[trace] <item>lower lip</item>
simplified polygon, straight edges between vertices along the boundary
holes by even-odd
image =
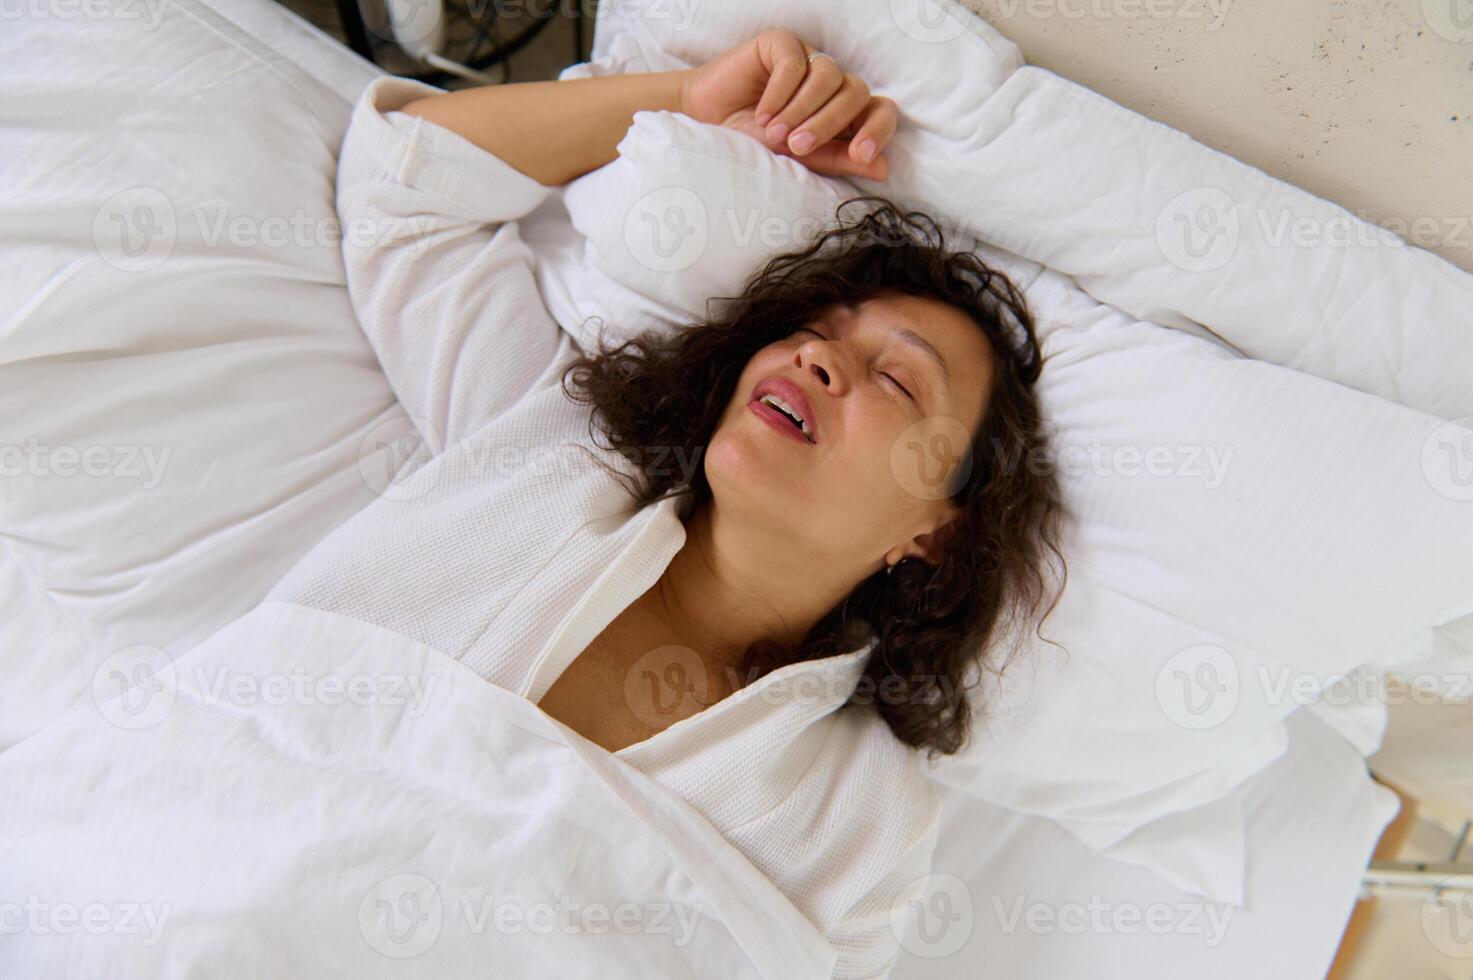
[[[748,405],[756,415],[770,426],[782,434],[805,445],[813,445],[785,414],[760,401],[752,401]]]

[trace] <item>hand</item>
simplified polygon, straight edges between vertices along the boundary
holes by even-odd
[[[744,132],[780,154],[793,157],[818,174],[855,175],[882,181],[888,176],[888,162],[883,153],[898,126],[899,112],[893,99],[871,95],[867,84],[855,75],[843,72],[832,58],[806,59],[817,50],[788,29],[774,28],[761,33],[703,65],[690,70],[681,86],[680,111],[694,119]]]

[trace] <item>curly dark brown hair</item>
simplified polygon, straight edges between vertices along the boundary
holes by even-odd
[[[1015,465],[1047,448],[1034,386],[1044,365],[1032,317],[1018,287],[969,251],[949,251],[939,224],[919,211],[903,212],[883,196],[868,195],[845,200],[835,211],[836,223],[804,249],[777,256],[748,278],[739,296],[710,299],[721,308],[716,316],[668,335],[650,331],[610,348],[600,339],[597,352],[578,357],[562,376],[564,390],[572,399],[592,405],[591,435],[636,464],[652,446],[693,461],[703,454],[750,358],[836,304],[855,304],[886,290],[942,300],[968,313],[989,341],[995,357],[989,400],[951,498],[961,509],[937,565],[911,557],[858,583],[849,595],[816,624],[796,650],[768,638],[746,650],[741,673],[749,682],[778,667],[874,646],[852,704],[868,700],[860,691],[880,691],[873,702],[898,739],[936,756],[959,751],[971,734],[967,678],[973,665],[997,671],[1022,641],[1028,621],[1037,633],[1058,597],[1046,604],[1051,556],[1064,573],[1060,540],[1063,505],[1052,469]],[[639,507],[676,495],[693,495],[692,513],[712,498],[703,465],[682,474],[646,466],[629,489]],[[845,221],[846,206],[875,204],[855,221]]]

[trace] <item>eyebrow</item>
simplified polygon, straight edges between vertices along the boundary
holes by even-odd
[[[950,374],[946,360],[936,347],[914,330],[909,328],[897,328],[895,333],[901,341],[919,351],[939,369],[943,388],[948,399],[953,396]],[[842,300],[838,303],[851,317],[857,313],[860,303],[854,300]]]
[[[951,395],[951,383],[948,366],[943,356],[931,343],[915,331],[908,328],[904,328],[896,331],[897,336],[904,342],[918,350],[934,363],[940,369],[944,389],[949,399]]]

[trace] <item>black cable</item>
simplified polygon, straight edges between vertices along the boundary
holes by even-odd
[[[549,18],[542,18],[533,22],[530,26],[486,56],[466,63],[468,68],[485,69],[509,58],[524,47],[549,25]],[[408,74],[400,76],[426,82],[443,88],[451,81],[460,80],[461,76],[441,71],[436,71],[422,74]]]
[[[494,4],[492,16],[488,17],[483,15],[480,19],[466,53],[465,64],[477,58],[483,41],[488,40],[492,42],[491,55],[505,64],[504,82],[510,82],[512,77],[510,62],[503,53],[506,42],[501,36],[497,26],[501,17],[500,0],[493,0]]]
[[[373,51],[357,0],[336,0],[340,21],[348,46],[358,54],[371,62],[376,62]]]
[[[492,2],[490,13],[480,16],[468,53],[470,57],[461,63],[478,71],[505,61],[509,81],[511,66],[508,59],[531,43],[548,25],[554,13],[539,17],[515,36],[504,42],[496,32],[491,52],[484,56],[477,56],[477,49],[486,36],[488,30],[494,31],[501,12],[499,2]],[[356,52],[371,62],[377,63],[373,44],[369,37],[357,0],[337,0],[341,20],[348,45]],[[462,76],[439,70],[399,76],[446,88],[450,83],[462,80]],[[581,0],[574,0],[573,13],[576,52],[575,62],[582,62],[583,34]],[[447,16],[453,9],[446,6]]]
[[[583,50],[584,46],[582,8],[582,0],[574,0],[573,24],[574,32],[574,64],[583,63],[584,59]]]

